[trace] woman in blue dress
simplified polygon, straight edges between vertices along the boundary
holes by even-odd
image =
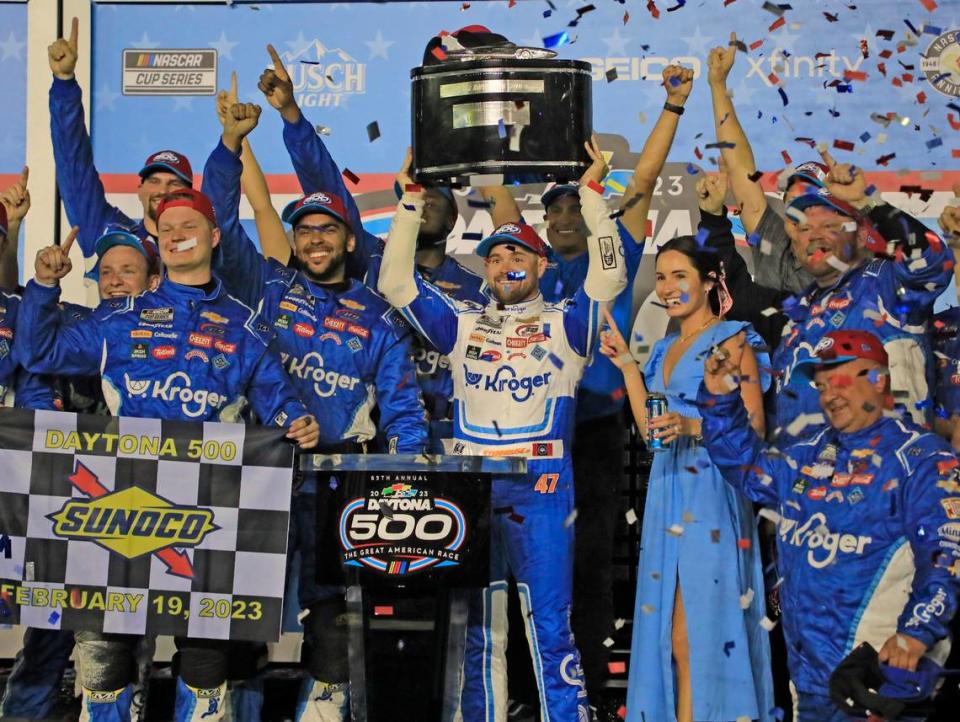
[[[763,436],[762,394],[770,379],[759,370],[770,365],[761,338],[745,323],[721,320],[727,298],[717,255],[702,250],[691,236],[675,238],[660,247],[656,261],[656,291],[669,316],[679,322],[680,330],[656,343],[642,375],[609,315],[610,331],[604,334],[601,350],[622,370],[633,413],[643,433],[654,433],[666,448],[654,455],[644,513],[632,638],[626,719],[631,722],[739,722],[746,719],[771,722],[774,708],[768,634],[760,623],[765,618],[763,581],[756,526],[751,504],[726,484],[699,441],[700,419],[696,403],[706,355],[719,348],[746,345],[738,384],[754,428]],[[666,395],[669,413],[646,420],[645,403],[649,391]]]

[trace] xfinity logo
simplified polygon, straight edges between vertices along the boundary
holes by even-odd
[[[178,371],[171,374],[163,381],[131,380],[128,374],[124,374],[124,380],[127,393],[129,397],[152,398],[167,402],[180,403],[181,410],[185,416],[192,418],[203,417],[209,408],[220,409],[228,400],[222,394],[202,389],[191,389],[191,379],[186,373]]]
[[[857,71],[864,59],[860,54],[852,58],[845,56],[838,56],[833,48],[829,53],[820,53],[819,57],[807,55],[791,55],[787,58],[780,48],[775,48],[767,57],[752,57],[747,54],[741,54],[750,65],[746,78],[748,79],[755,75],[760,77],[768,88],[776,85],[769,77],[771,73],[781,78],[800,77],[824,77],[825,73],[831,77],[842,78],[846,70]]]
[[[782,542],[791,546],[808,548],[807,560],[811,567],[819,569],[825,568],[835,561],[838,553],[862,555],[866,545],[872,543],[872,537],[830,532],[826,525],[826,516],[822,513],[815,513],[805,522],[801,524],[795,519],[781,518],[779,532]]]
[[[324,359],[319,352],[311,351],[301,359],[286,353],[281,353],[281,358],[286,368],[287,372],[291,377],[313,382],[314,391],[318,396],[326,398],[334,395],[338,389],[353,390],[361,380],[324,367]]]
[[[513,400],[521,403],[527,401],[533,394],[533,389],[547,386],[552,372],[548,372],[531,376],[518,376],[515,370],[509,365],[500,366],[493,376],[482,373],[473,373],[464,365],[465,378],[468,386],[486,391],[499,392],[509,392]]]

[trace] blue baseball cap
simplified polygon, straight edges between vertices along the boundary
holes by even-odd
[[[545,210],[555,201],[561,197],[566,196],[575,196],[579,197],[579,186],[575,184],[556,184],[542,195],[540,201]]]
[[[135,249],[147,259],[148,274],[158,273],[159,267],[159,257],[157,249],[152,242],[144,241],[123,227],[108,227],[95,243],[95,252],[98,258],[97,262],[89,275],[98,278],[100,261],[109,250],[118,246],[125,246]]]

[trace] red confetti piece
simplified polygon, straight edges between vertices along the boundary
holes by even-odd
[[[951,157],[956,158],[960,158],[960,149],[952,149],[951,152]]]
[[[867,80],[867,73],[862,71],[844,70],[844,79],[848,81],[863,81]]]
[[[781,156],[783,160],[786,165],[792,165],[793,162],[790,156],[786,150],[781,150]]]
[[[615,401],[619,401],[620,399],[624,398],[626,392],[624,388],[621,387],[616,389],[610,394],[611,398]]]
[[[660,15],[659,11],[655,4],[654,0],[648,0],[647,8],[651,15],[654,19],[658,19]]]
[[[882,436],[878,435],[869,440],[869,442],[868,442],[870,446],[875,448],[880,442],[882,440]]]
[[[878,56],[884,59],[889,59],[892,55],[892,51],[888,50],[890,49],[885,49],[878,54]]]
[[[447,53],[439,46],[432,49],[431,53],[434,57],[440,61],[445,61],[447,58]]]
[[[628,21],[630,16],[628,11],[625,11],[623,18],[623,24],[626,25]]]
[[[698,146],[695,146],[694,151],[695,155],[698,160],[702,160],[703,156],[703,154],[700,150]]]
[[[374,609],[374,616],[394,616],[394,607],[391,605],[382,605],[376,606],[375,604]]]
[[[920,2],[924,7],[927,11],[932,12],[936,10],[938,6],[935,0],[920,0]]]
[[[902,82],[899,78],[895,78],[890,82],[896,87],[902,87]]]
[[[886,77],[887,71],[886,72],[886,67],[884,63],[878,63],[877,68],[884,77]]]
[[[878,158],[875,162],[879,165],[885,166],[896,156],[895,152],[890,154],[884,155]],[[957,129],[960,130],[960,127]]]
[[[621,705],[617,711],[617,717],[621,719],[625,719],[626,711],[626,705]],[[725,6],[730,4],[736,0],[725,0]]]
[[[927,97],[924,91],[921,91],[917,94],[916,99],[919,104],[924,104],[926,100]]]
[[[588,183],[588,188],[602,195],[604,192],[604,187],[600,184],[593,180]]]
[[[785,17],[781,16],[770,25],[768,29],[769,32],[772,32],[785,25],[786,21]]]
[[[763,45],[763,39],[762,39],[755,41],[748,46],[751,51],[756,49]]]
[[[737,540],[737,545],[739,549],[743,550],[750,549],[752,541],[748,538],[741,538]]]
[[[908,83],[912,83],[914,79],[914,78],[913,74],[909,73],[904,73],[902,76],[903,81]]]
[[[854,150],[854,143],[845,140],[835,139],[833,142],[833,147],[840,150],[850,151]]]
[[[412,193],[418,193],[422,191],[422,186],[418,184],[414,183],[405,184],[404,191]]]
[[[645,238],[651,238],[653,235],[653,223],[651,219],[647,219],[645,225]]]
[[[359,184],[359,177],[347,168],[343,168],[342,175],[354,184]]]
[[[960,131],[960,121],[954,120],[953,113],[948,113],[947,118],[950,125],[952,129]]]
[[[767,77],[768,81],[773,85],[779,85],[781,81],[775,73],[771,72]]]
[[[624,674],[626,671],[626,666],[625,662],[621,661],[612,661],[608,663],[608,670],[610,674]]]

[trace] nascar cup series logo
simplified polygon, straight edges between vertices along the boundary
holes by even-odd
[[[385,488],[369,490],[364,498],[357,498],[348,503],[342,511],[339,527],[344,564],[365,567],[387,574],[406,575],[434,567],[454,566],[461,563],[461,547],[465,539],[466,523],[462,510],[455,503],[435,496],[432,492],[398,480]]]
[[[921,61],[921,68],[930,84],[939,92],[945,95],[956,97],[960,97],[960,30],[951,30],[940,35],[931,43]]]
[[[127,559],[134,559],[151,553],[167,566],[168,573],[192,579],[193,571],[189,556],[174,547],[194,547],[200,544],[208,534],[217,530],[213,510],[194,506],[176,505],[164,498],[143,489],[134,487],[112,492],[82,463],[77,462],[74,473],[69,477],[73,487],[87,498],[71,498],[59,510],[46,516],[53,523],[52,532],[58,538],[92,542]]]
[[[318,38],[291,52],[285,52],[281,54],[282,59],[293,84],[299,106],[303,108],[324,107],[339,107],[344,96],[366,93],[366,64],[358,61],[345,51],[339,48],[328,48]]]

